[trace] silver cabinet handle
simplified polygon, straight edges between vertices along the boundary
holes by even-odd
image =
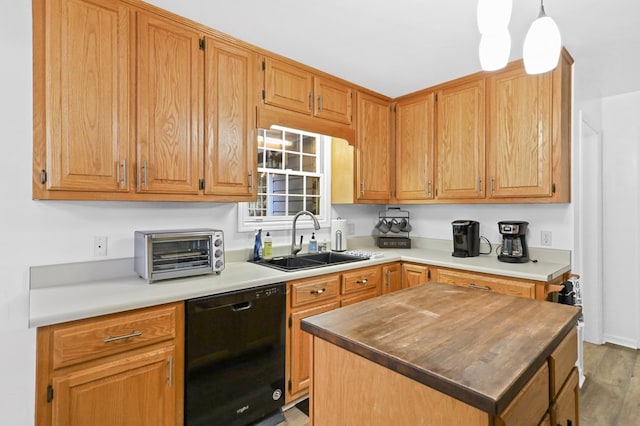
[[[139,331],[133,331],[132,333],[115,337],[109,336],[103,340],[104,343],[108,343],[112,342],[131,338],[141,336],[143,333]]]
[[[253,171],[252,169],[249,173],[249,187],[250,191],[253,191]]]
[[[316,294],[318,295],[323,293],[327,290],[324,288],[316,290],[312,290],[311,289],[310,294],[314,295]]]
[[[432,182],[430,181],[431,180],[427,181],[427,195],[431,196],[432,191],[431,186],[432,186]]]
[[[477,193],[480,194],[481,194],[482,190],[481,192],[481,185],[482,181],[480,177],[478,177],[477,186]]]
[[[471,283],[467,286],[470,288],[472,288],[487,291],[491,291],[491,288],[488,286],[482,286],[472,283]]]
[[[125,186],[126,188],[127,182],[127,160],[125,159],[122,160],[123,177],[122,182],[124,187]]]
[[[145,187],[147,186],[147,171],[148,167],[147,160],[144,160],[142,166],[142,186]]]
[[[312,110],[313,108],[313,93],[309,93],[309,110]]]
[[[387,288],[390,288],[390,281],[391,275],[391,271],[388,270],[386,273],[387,277],[387,282],[386,284]]]
[[[365,180],[363,179],[361,183],[361,193],[364,197],[365,193]]]
[[[173,381],[173,358],[172,356],[168,358],[169,365],[169,369],[168,386],[171,387],[172,387]]]
[[[490,193],[493,194],[494,192],[494,178],[492,175],[490,178]]]
[[[321,112],[323,108],[323,104],[322,102],[323,98],[321,94],[319,97],[318,95],[318,111]]]
[[[368,282],[368,280],[366,279],[360,279],[362,280],[358,280],[357,279],[356,284],[367,284]]]

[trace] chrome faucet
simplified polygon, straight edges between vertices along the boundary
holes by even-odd
[[[295,255],[301,251],[302,247],[303,235],[300,236],[300,245],[296,244],[296,223],[298,218],[302,215],[307,215],[311,217],[314,223],[315,230],[320,230],[320,225],[317,219],[310,211],[302,210],[295,215],[293,221],[292,234],[291,255]]]

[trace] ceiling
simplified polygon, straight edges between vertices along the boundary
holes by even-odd
[[[477,0],[442,0],[438,2],[426,0],[232,0],[212,2],[208,0],[145,0],[150,3],[171,11],[243,40],[391,97],[396,97],[480,70],[477,48],[480,38],[476,23]],[[555,20],[561,31],[563,42],[575,60],[575,96],[578,101],[611,96],[640,90],[640,0],[546,0],[545,12]],[[511,60],[521,58],[522,47],[528,27],[538,14],[540,3],[536,0],[515,0],[509,28],[512,39]]]

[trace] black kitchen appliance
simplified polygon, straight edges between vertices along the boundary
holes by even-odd
[[[503,262],[514,263],[525,263],[529,261],[529,255],[526,240],[526,234],[528,222],[524,221],[498,221],[499,231],[502,236],[502,243],[498,250],[498,260]]]
[[[453,238],[453,251],[452,256],[457,257],[472,257],[479,256],[480,243],[479,228],[479,222],[471,220],[457,220],[452,222]]]
[[[280,283],[250,289],[186,300],[185,347],[185,426],[217,425],[238,426],[258,422],[277,423],[284,420],[281,410],[285,397],[285,283]],[[279,418],[272,422],[273,417]]]

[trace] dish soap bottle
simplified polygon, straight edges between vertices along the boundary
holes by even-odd
[[[315,237],[315,233],[312,233],[311,239],[310,240],[308,249],[309,253],[317,253],[318,249],[317,241]]]
[[[261,229],[256,230],[254,246],[253,260],[255,261],[260,260],[262,256],[262,252]]]
[[[267,231],[263,242],[264,246],[263,247],[263,257],[268,259],[272,257],[272,238],[270,235],[269,231]]]

